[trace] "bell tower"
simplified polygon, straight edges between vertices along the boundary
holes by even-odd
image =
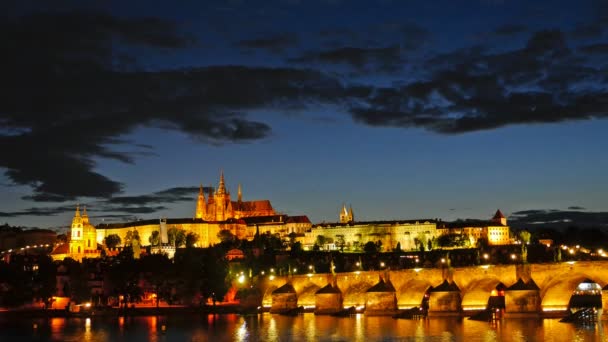
[[[195,218],[200,219],[206,219],[207,215],[206,208],[206,202],[204,194],[204,192],[202,184],[201,184],[199,188],[199,193],[197,201],[195,216]]]

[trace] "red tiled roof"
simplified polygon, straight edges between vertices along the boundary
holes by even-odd
[[[311,223],[311,222],[306,215],[301,215],[299,216],[289,216],[287,219],[287,223]]]
[[[505,217],[500,210],[497,210],[493,218],[494,219],[500,219],[505,218]]]
[[[52,255],[59,254],[67,254],[69,249],[69,247],[68,243],[64,243],[57,246],[51,253]]]
[[[232,201],[232,205],[235,210],[242,211],[272,211],[273,209],[271,204],[269,200],[258,200],[254,201],[244,201],[240,202],[236,201]]]

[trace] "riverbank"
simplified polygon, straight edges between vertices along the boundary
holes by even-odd
[[[83,310],[79,312],[70,312],[64,309],[4,309],[0,310],[0,316],[23,317],[31,317],[35,318],[46,317],[81,317],[104,316],[145,316],[197,314],[239,314],[242,310],[238,304],[225,304],[223,305],[194,307],[182,306],[141,307],[117,308],[119,307],[99,307],[88,310]]]

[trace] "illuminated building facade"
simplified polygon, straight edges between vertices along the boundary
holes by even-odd
[[[231,200],[230,192],[226,190],[223,171],[220,176],[219,186],[215,192],[210,193],[206,200],[202,185],[200,186],[195,213],[195,218],[207,221],[225,221],[231,219],[236,219],[255,216],[272,216],[276,214],[269,200],[242,201],[242,189],[239,183],[236,202]]]
[[[423,243],[426,248],[428,242],[437,236],[436,221],[432,220],[399,220],[385,221],[355,222],[352,207],[347,210],[345,204],[339,214],[339,223],[325,223],[314,225],[304,234],[303,245],[309,249],[317,242],[318,236],[322,236],[325,241],[325,246],[320,247],[324,249],[342,249],[354,251],[360,251],[367,242],[381,243],[381,251],[392,251],[399,245],[402,250],[418,249],[417,243]]]
[[[66,257],[70,257],[80,262],[83,258],[95,258],[100,256],[100,251],[97,245],[97,229],[91,224],[85,207],[83,207],[83,211],[81,215],[79,207],[77,205],[70,229],[69,242],[59,246],[51,253],[51,257],[55,260],[62,260]]]

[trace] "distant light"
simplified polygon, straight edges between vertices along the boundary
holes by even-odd
[[[244,283],[245,279],[244,275],[241,274],[238,279],[239,283],[242,283],[240,284]]]
[[[272,280],[276,279],[275,278],[275,276],[274,275],[270,275],[269,279]]]

